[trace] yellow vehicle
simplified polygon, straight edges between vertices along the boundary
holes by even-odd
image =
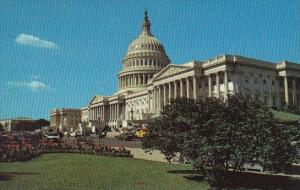
[[[138,138],[143,138],[145,136],[146,132],[146,130],[140,129],[141,130],[137,130],[135,134]]]

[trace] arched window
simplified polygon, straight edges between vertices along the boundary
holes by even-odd
[[[147,66],[147,58],[145,61],[145,65]]]
[[[141,66],[143,66],[143,60],[141,60]]]
[[[152,66],[152,60],[149,60],[149,66]]]

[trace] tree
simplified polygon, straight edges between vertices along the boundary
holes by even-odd
[[[287,165],[294,162],[297,154],[296,149],[291,142],[300,136],[298,130],[292,129],[293,133],[290,132],[290,128],[279,123],[273,116],[269,109],[256,99],[238,95],[236,96],[230,96],[226,102],[216,98],[210,98],[194,100],[190,99],[176,99],[171,101],[170,105],[167,105],[161,113],[161,117],[153,120],[149,121],[149,131],[143,140],[143,148],[147,150],[160,149],[169,161],[179,152],[182,159],[183,158],[191,161],[195,169],[205,176],[214,181],[218,182],[231,167],[236,172],[242,172],[245,164],[259,163],[264,167],[271,169],[277,169],[282,165]]]

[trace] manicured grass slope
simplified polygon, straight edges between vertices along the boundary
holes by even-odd
[[[277,118],[282,121],[295,121],[300,120],[300,115],[290,113],[286,112],[271,110],[276,118]]]
[[[104,157],[92,155],[70,154],[45,154],[35,159],[27,162],[5,163],[0,163],[0,176],[12,175],[11,179],[0,179],[0,189],[12,190],[16,189],[20,190],[24,189],[33,190],[54,189],[58,190],[63,189],[70,189],[74,190],[79,189],[83,190],[92,189],[120,189],[124,190],[147,189],[151,190],[160,189],[181,190],[204,189],[208,189],[208,185],[203,182],[197,182],[185,179],[183,174],[174,174],[178,171],[191,170],[190,166],[174,164],[154,162],[129,158],[122,158]]]

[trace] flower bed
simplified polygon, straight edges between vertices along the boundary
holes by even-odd
[[[108,146],[96,146],[92,144],[81,143],[73,144],[63,143],[61,142],[55,143],[51,141],[40,141],[33,143],[29,144],[19,143],[4,144],[0,145],[0,162],[26,161],[31,159],[44,153],[72,153],[89,154],[105,156],[122,157],[132,157],[129,150],[121,147],[117,148],[113,148]]]

